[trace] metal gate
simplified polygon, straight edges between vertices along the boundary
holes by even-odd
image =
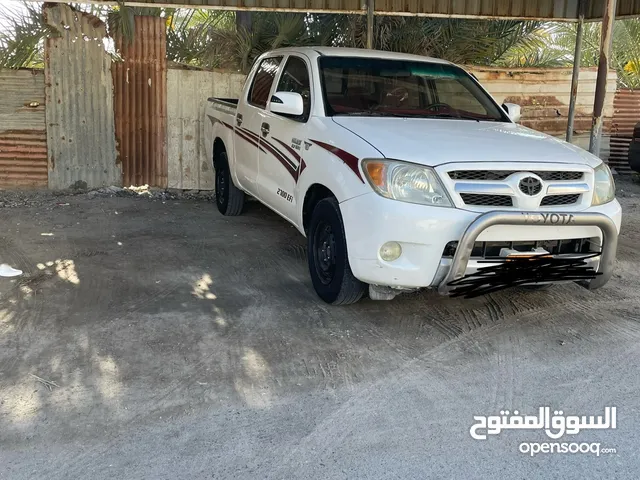
[[[166,143],[167,119],[167,93],[166,26],[165,19],[159,17],[135,16],[135,38],[131,43],[121,37],[116,40],[117,50],[123,61],[115,62],[112,69],[115,89],[115,112],[116,136],[123,175],[123,185],[145,185],[166,188],[168,181],[168,168]]]

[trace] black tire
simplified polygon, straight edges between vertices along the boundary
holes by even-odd
[[[313,211],[307,237],[307,251],[309,270],[314,288],[319,297],[327,303],[335,305],[345,305],[357,302],[364,295],[366,284],[355,278],[351,270],[348,259],[345,233],[342,218],[337,200],[333,196],[319,201]]]
[[[228,164],[227,154],[224,151],[219,153],[215,163],[215,196],[218,209],[224,216],[239,216],[242,211],[244,203],[244,192],[235,186],[230,175]]]

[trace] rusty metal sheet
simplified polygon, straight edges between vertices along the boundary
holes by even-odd
[[[93,188],[121,184],[121,171],[117,162],[113,105],[113,87],[111,75],[111,59],[105,50],[106,27],[97,17],[77,11],[65,5],[45,6],[44,12],[47,23],[57,29],[61,36],[47,39],[45,49],[45,66],[46,119],[49,163],[49,189],[63,189],[71,187]]]
[[[44,72],[40,70],[0,70],[0,188],[47,187],[47,148],[45,128],[45,93]]]
[[[633,91],[633,90],[622,89],[616,92],[614,102],[614,113],[611,128],[611,132],[609,164],[613,167],[620,173],[632,173],[628,163],[628,151],[632,138],[635,125],[640,122],[640,90]]]
[[[419,15],[440,17],[539,19],[576,21],[578,17],[578,0],[375,0],[375,11],[376,15]],[[366,14],[365,2],[358,0],[180,0],[127,0],[123,3],[134,6],[212,8],[231,10],[321,12],[319,13],[349,13]],[[620,18],[640,15],[640,0],[618,0],[616,17]],[[586,16],[587,21],[601,19],[604,11],[605,0],[591,0]],[[117,4],[116,0],[89,0],[93,3]],[[51,0],[62,3],[69,3],[73,0]]]
[[[46,188],[48,183],[47,154],[47,145],[46,132],[42,130],[7,130],[0,133],[0,188],[18,188],[31,187]]]
[[[116,41],[117,50],[124,61],[114,63],[113,76],[115,88],[116,135],[122,167],[124,185],[146,185],[158,187],[167,187],[168,179],[167,152],[167,71],[166,48],[166,26],[165,19],[157,17],[136,16],[135,21],[135,39],[130,43],[120,38]]]

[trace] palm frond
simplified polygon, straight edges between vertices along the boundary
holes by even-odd
[[[43,66],[44,58],[44,42],[46,38],[58,36],[57,30],[46,23],[39,6],[25,2],[22,6],[22,11],[5,6],[0,6],[0,14],[5,20],[6,30],[0,34],[0,68],[38,68]]]

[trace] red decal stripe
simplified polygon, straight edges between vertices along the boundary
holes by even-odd
[[[242,132],[248,136],[250,135],[256,141],[260,140],[260,146],[263,147],[271,153],[287,170],[291,174],[294,179],[297,179],[297,166],[290,160],[281,152],[274,146],[263,138],[262,139],[256,134],[247,129],[242,128]]]
[[[261,151],[266,153],[266,152],[258,142],[252,138],[246,135],[238,130],[235,131],[238,136],[254,146],[260,149]]]
[[[364,179],[362,177],[358,167],[359,159],[353,155],[335,146],[316,140],[310,139],[310,141],[330,152],[339,158],[357,175],[360,180],[364,183]]]
[[[260,144],[265,147],[287,170],[291,174],[294,179],[297,179],[297,169],[290,163],[291,162],[272,146],[268,143],[265,142]]]
[[[284,146],[287,151],[299,162],[301,161],[301,158],[299,154],[291,147],[287,144],[280,140],[276,138],[274,138],[274,140],[281,144],[283,146]]]
[[[238,130],[240,130],[246,134],[258,140],[261,138],[256,133],[246,128],[238,128]]]

